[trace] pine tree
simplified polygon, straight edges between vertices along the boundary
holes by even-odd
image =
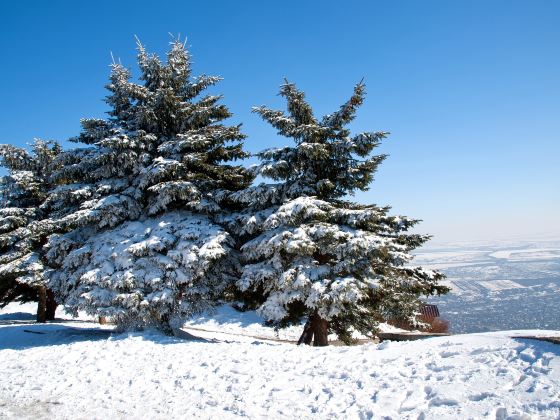
[[[409,266],[411,259],[410,252],[427,241],[430,237],[407,232],[418,222],[406,217],[388,215],[389,207],[356,204],[346,198],[358,190],[367,190],[375,172],[385,156],[371,153],[388,134],[384,132],[369,132],[352,135],[346,127],[353,119],[364,98],[364,83],[357,84],[351,97],[338,111],[319,119],[315,117],[303,93],[287,82],[281,87],[280,95],[286,98],[288,114],[261,106],[253,110],[278,130],[278,134],[294,139],[294,146],[266,150],[258,154],[261,163],[253,169],[254,173],[275,180],[276,184],[256,186],[231,195],[230,199],[244,205],[247,209],[228,219],[229,227],[245,239],[242,249],[245,264],[237,287],[259,301],[259,311],[277,328],[307,320],[300,342],[310,343],[313,336],[315,345],[328,345],[327,333],[336,333],[344,342],[351,342],[353,330],[368,335],[375,333],[379,319],[414,320],[421,303],[420,297],[448,291],[439,282],[443,276],[439,273]]]
[[[149,55],[142,44],[138,41],[138,63],[140,71],[140,83],[133,83],[130,71],[120,64],[113,63],[106,101],[110,108],[108,119],[83,119],[81,134],[72,140],[90,146],[65,153],[59,161],[63,168],[54,175],[61,185],[53,191],[47,205],[57,215],[56,224],[69,232],[51,237],[47,257],[51,267],[51,283],[70,311],[84,310],[95,315],[112,317],[120,328],[136,328],[152,324],[168,333],[178,330],[187,315],[211,306],[234,279],[237,263],[233,240],[227,232],[213,221],[224,209],[220,197],[249,186],[253,176],[241,166],[227,163],[247,156],[242,149],[243,135],[239,127],[222,124],[232,114],[219,102],[222,96],[200,95],[221,78],[212,76],[192,77],[190,57],[184,43],[177,40],[171,43],[165,64],[156,54]]]
[[[53,161],[61,152],[61,148],[56,142],[36,140],[32,146],[32,154],[24,149],[9,145],[0,145],[0,163],[9,173],[0,180],[0,307],[14,301],[39,301],[37,315],[37,320],[41,322],[53,319],[57,305],[52,292],[46,287],[42,257],[42,248],[51,232],[49,225],[41,222],[48,217],[42,205],[51,186],[50,176],[54,168]]]

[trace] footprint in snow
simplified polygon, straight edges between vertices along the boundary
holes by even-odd
[[[454,347],[462,345],[464,343],[453,343],[449,341],[447,341],[443,343],[438,346],[442,348]]]
[[[550,362],[554,357],[552,354],[546,353],[547,354],[543,354],[541,358],[541,362],[543,366],[548,366]]]
[[[430,400],[429,407],[436,406],[454,406],[459,405],[458,401],[454,399],[444,397],[436,396]]]
[[[417,390],[412,391],[408,390],[399,408],[399,413],[405,412],[409,412],[415,410],[424,403],[424,399],[421,394],[421,391]]]
[[[434,372],[438,372],[447,371],[453,369],[453,366],[449,365],[445,365],[439,366],[436,364],[432,362],[426,364],[426,367],[430,370]]]
[[[551,369],[547,367],[543,367],[543,366],[539,364],[534,364],[536,365],[531,366],[531,371],[532,371],[534,375],[532,376],[536,376],[539,374],[548,374],[551,370]]]
[[[521,374],[517,381],[512,385],[517,386],[519,385],[525,380],[529,377],[528,376],[524,374]]]
[[[507,409],[503,407],[501,407],[497,409],[495,414],[496,418],[496,420],[506,420],[508,416]]]
[[[426,394],[426,398],[432,398],[434,395],[435,397],[435,393],[432,388],[433,387],[427,386],[424,387],[424,391]]]
[[[477,355],[490,352],[494,350],[493,349],[486,347],[481,347],[475,349],[470,352],[470,355]]]
[[[495,397],[496,395],[492,393],[488,392],[483,392],[481,393],[472,395],[467,398],[471,401],[475,401],[475,402],[484,400],[491,397]]]
[[[443,358],[447,358],[461,354],[459,352],[447,351],[443,351],[438,355]]]
[[[519,353],[518,357],[522,360],[526,362],[531,363],[535,361],[537,357],[533,349],[529,348],[525,349]]]

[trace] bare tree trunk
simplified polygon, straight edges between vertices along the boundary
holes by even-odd
[[[313,333],[314,337],[313,346],[328,346],[328,320],[322,319],[319,315],[315,314],[312,321],[313,327]]]
[[[38,292],[38,299],[37,316],[36,321],[42,323],[46,322],[46,308],[47,294],[47,290],[45,286],[38,286],[37,290]]]
[[[55,318],[56,309],[58,305],[55,299],[55,296],[51,289],[47,289],[46,292],[46,320],[53,321]]]
[[[312,327],[311,316],[307,321],[305,325],[302,333],[298,341],[297,345],[305,344],[307,345],[311,345],[312,340],[313,336],[313,329]]]

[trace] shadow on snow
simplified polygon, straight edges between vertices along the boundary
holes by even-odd
[[[15,350],[20,350],[38,347],[65,345],[87,341],[114,340],[122,340],[130,337],[134,337],[160,344],[174,344],[188,342],[208,343],[219,342],[215,340],[209,340],[185,333],[184,337],[167,336],[159,331],[152,329],[130,332],[117,332],[112,329],[83,326],[69,326],[70,323],[99,325],[91,321],[69,320],[61,319],[45,323],[36,323],[34,315],[27,313],[12,313],[0,315],[0,350],[10,349]]]

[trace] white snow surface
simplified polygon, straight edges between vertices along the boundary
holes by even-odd
[[[279,330],[264,325],[265,319],[255,311],[240,312],[229,305],[222,305],[213,311],[204,313],[193,317],[185,323],[184,329],[192,334],[202,337],[209,338],[231,338],[232,334],[238,340],[251,339],[260,339],[290,341],[297,341],[302,333],[303,326],[292,326]],[[379,326],[379,331],[390,333],[401,333],[406,331],[382,322]],[[368,338],[356,332],[353,337],[360,339]],[[329,336],[329,340],[337,340],[336,333]]]
[[[214,325],[229,333],[211,340],[188,341],[167,337],[153,331],[139,333],[117,334],[88,320],[60,319],[52,323],[41,325],[32,323],[34,306],[12,304],[0,311],[0,419],[53,418],[65,419],[146,418],[154,419],[181,418],[354,418],[433,419],[480,418],[503,419],[560,418],[560,346],[542,341],[512,337],[523,335],[560,336],[560,331],[530,330],[461,335],[433,338],[410,342],[387,342],[347,347],[316,348],[247,337],[263,331],[256,330],[258,321],[254,313],[236,314],[228,324],[226,310],[218,311],[213,322],[208,314],[190,323],[191,328]]]

